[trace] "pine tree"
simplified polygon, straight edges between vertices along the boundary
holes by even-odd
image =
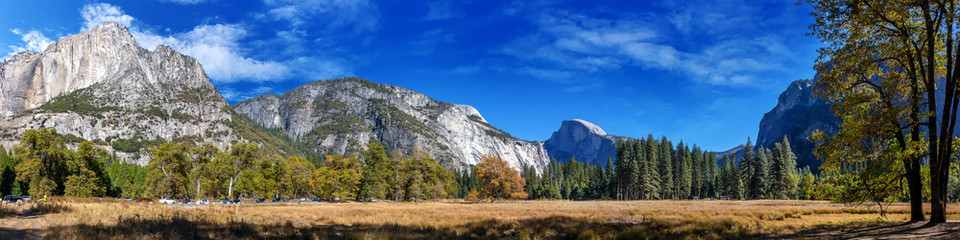
[[[605,193],[605,198],[615,198],[616,186],[616,178],[617,178],[616,174],[615,167],[612,162],[612,157],[608,156],[608,160],[606,166]]]
[[[659,164],[660,182],[660,199],[675,198],[674,193],[677,188],[674,184],[674,179],[675,177],[673,163],[677,159],[674,153],[672,143],[663,135],[660,142],[659,156],[658,160]]]
[[[751,178],[751,186],[755,188],[754,197],[758,199],[770,198],[770,192],[771,174],[772,154],[769,149],[761,148],[757,151],[755,174]]]
[[[721,186],[718,174],[719,170],[716,155],[712,153],[705,152],[706,158],[707,159],[705,172],[707,177],[706,179],[710,181],[708,188],[708,195],[714,198],[718,197],[721,191]]]
[[[649,134],[647,139],[643,145],[645,159],[642,161],[641,174],[641,178],[640,182],[641,186],[641,199],[656,199],[659,195],[659,190],[660,182],[658,170],[658,164],[657,164],[659,156],[658,154],[659,148],[657,141],[653,138],[652,134]]]
[[[634,140],[632,146],[628,146],[633,149],[633,160],[631,161],[633,169],[630,171],[631,175],[629,176],[631,179],[633,184],[628,191],[630,195],[630,199],[641,199],[642,189],[642,184],[645,184],[643,179],[644,175],[645,163],[644,158],[645,160],[644,141],[642,140]]]
[[[790,147],[789,141],[785,135],[781,142],[775,144],[773,155],[774,163],[772,167],[773,169],[774,198],[785,199],[792,198],[796,192],[797,185],[796,176],[796,158]]]
[[[682,157],[680,162],[682,166],[679,179],[680,181],[680,193],[678,198],[685,199],[689,199],[691,195],[692,188],[693,174],[693,156],[688,145],[684,145],[683,149],[680,152],[682,153]]]
[[[617,193],[615,194],[617,199],[621,200],[636,199],[632,197],[636,190],[636,182],[638,179],[636,172],[637,168],[635,163],[636,161],[633,144],[633,140],[629,140],[627,141],[618,141],[617,146],[617,166],[615,167],[617,183]]]
[[[744,148],[744,153],[740,163],[741,174],[741,178],[744,185],[746,194],[746,198],[753,199],[757,198],[758,192],[752,181],[753,177],[757,171],[757,161],[755,156],[754,147],[751,142],[749,136]]]
[[[691,155],[691,161],[690,170],[684,173],[684,176],[690,179],[691,185],[689,196],[697,198],[705,197],[703,192],[705,175],[705,164],[702,152],[701,151],[698,146],[694,145]]]

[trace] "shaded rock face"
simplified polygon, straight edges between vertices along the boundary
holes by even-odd
[[[352,154],[363,150],[369,141],[377,141],[391,148],[409,151],[415,147],[426,149],[443,167],[460,169],[479,163],[481,156],[488,154],[500,157],[514,167],[531,166],[538,170],[545,168],[549,158],[541,142],[519,140],[489,124],[476,109],[470,106],[441,102],[422,94],[400,87],[372,82],[358,78],[353,77],[308,83],[280,95],[265,95],[238,103],[234,106],[235,110],[263,127],[282,130],[289,137],[305,144],[321,153]]]
[[[43,53],[23,52],[0,64],[0,138],[6,141],[15,140],[24,130],[42,127],[53,127],[60,133],[90,140],[98,139],[108,141],[115,139],[211,142],[223,147],[238,138],[228,124],[232,119],[232,109],[207,78],[200,64],[194,59],[176,52],[166,46],[160,46],[154,51],[142,50],[124,27],[114,23],[104,23],[86,32],[63,38],[49,45]]]
[[[578,119],[563,121],[559,130],[553,133],[550,138],[543,143],[544,147],[551,157],[560,162],[564,162],[568,161],[572,158],[578,161],[590,164],[598,164],[602,166],[606,165],[608,157],[615,161],[617,152],[616,145],[617,137],[608,135],[598,126],[592,123]]]
[[[785,91],[779,96],[778,103],[771,111],[765,114],[760,123],[756,146],[773,149],[775,143],[781,141],[785,135],[789,140],[793,151],[797,156],[797,167],[810,166],[812,171],[817,171],[821,162],[813,154],[814,144],[808,140],[812,133],[818,129],[830,134],[834,134],[839,130],[840,120],[830,109],[830,104],[822,101],[814,96],[814,90],[815,80],[800,80],[792,82]]]

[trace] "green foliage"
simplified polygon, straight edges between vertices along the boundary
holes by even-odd
[[[381,199],[385,199],[389,190],[394,184],[395,179],[393,175],[395,166],[397,166],[396,159],[390,159],[387,155],[387,149],[382,145],[375,142],[371,142],[367,144],[367,150],[362,153],[364,164],[361,183],[357,197],[362,200]]]
[[[227,106],[224,110],[231,114],[231,119],[223,123],[234,130],[234,134],[247,141],[259,143],[263,145],[262,149],[264,154],[270,156],[282,157],[293,156],[303,156],[312,151],[307,149],[306,147],[290,139],[280,131],[273,130],[262,127],[256,124],[246,117],[237,113],[232,109]]]
[[[337,198],[343,200],[356,198],[359,191],[360,182],[362,178],[361,172],[362,170],[362,165],[356,157],[346,157],[335,155],[328,155],[326,158],[326,166],[318,168],[313,175],[309,183],[313,190],[315,195],[322,198]]]
[[[124,152],[131,153],[138,152],[142,146],[142,143],[138,141],[125,139],[117,139],[112,142],[111,141],[111,145],[114,150]]]
[[[793,198],[796,193],[799,180],[796,171],[796,158],[790,147],[789,140],[784,136],[783,140],[775,145],[773,152],[773,161],[771,174],[772,179],[771,198],[788,199]]]
[[[59,96],[49,101],[39,108],[51,112],[74,112],[83,115],[96,117],[101,119],[105,117],[101,114],[111,111],[118,111],[120,108],[109,106],[104,106],[97,102],[97,98],[93,94],[93,88],[100,85],[96,85],[78,90]]]
[[[144,112],[146,114],[150,116],[158,117],[165,120],[169,119],[170,115],[165,111],[162,109],[158,107],[154,106],[154,107],[147,108]]]
[[[85,141],[80,143],[77,151],[67,149],[62,138],[55,130],[47,128],[36,130],[28,130],[24,132],[21,142],[15,149],[16,154],[11,158],[4,152],[1,167],[3,167],[3,182],[0,187],[5,192],[15,193],[22,192],[24,186],[29,186],[28,193],[35,196],[64,194],[72,196],[94,197],[99,196],[106,196],[110,183],[106,172],[105,161],[109,156],[105,150],[94,147],[93,142]],[[15,174],[10,168],[15,164]]]
[[[189,187],[190,183],[188,175],[190,168],[190,163],[193,159],[189,153],[189,146],[181,143],[165,143],[151,149],[152,157],[147,167],[145,182],[147,188],[148,196],[165,197],[174,198],[187,197],[189,193]]]
[[[484,131],[487,135],[499,138],[500,140],[517,139],[508,133],[497,128],[482,119],[482,117],[475,115],[468,115],[468,119],[475,122],[479,123],[487,127]]]
[[[62,140],[54,129],[47,128],[43,128],[38,130],[28,130],[24,132],[20,144],[14,149],[15,157],[19,159],[20,163],[16,165],[17,181],[26,182],[29,186],[29,194],[36,196],[47,194],[48,195],[59,195],[63,189],[63,183],[69,174],[67,165],[69,160],[74,157],[75,153],[67,148]]]
[[[144,186],[146,174],[146,168],[136,164],[125,163],[114,157],[107,168],[107,174],[110,181],[109,191],[113,196],[122,197],[129,197],[136,198],[145,197],[145,188]]]

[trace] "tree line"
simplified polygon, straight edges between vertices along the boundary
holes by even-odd
[[[665,137],[658,139],[649,134],[645,139],[617,141],[617,162],[608,157],[606,165],[584,163],[573,159],[562,163],[553,158],[544,170],[540,171],[530,165],[522,167],[521,176],[525,183],[524,190],[528,199],[559,199],[582,200],[604,199],[619,200],[698,199],[813,199],[824,195],[816,194],[817,179],[808,168],[797,169],[795,155],[791,150],[789,141],[785,138],[771,149],[755,149],[748,139],[742,158],[738,160],[736,156],[726,155],[718,160],[716,154],[681,142],[675,145]],[[466,197],[471,189],[477,188],[477,178],[468,171],[456,171],[455,178],[460,190],[455,197]]]
[[[146,166],[124,163],[116,156],[88,141],[81,141],[75,150],[67,147],[63,139],[53,128],[25,130],[19,144],[9,152],[0,147],[0,190],[3,194],[96,197],[110,196],[186,198],[226,197],[267,198],[294,198],[312,196],[329,199],[341,199],[370,200],[375,199],[408,200],[446,198],[456,194],[457,190],[452,172],[440,166],[426,151],[414,148],[408,156],[399,150],[390,150],[375,142],[368,143],[367,150],[355,156],[329,155],[322,161],[313,162],[297,156],[282,158],[263,154],[258,143],[236,143],[224,152],[212,144],[164,143],[149,149],[150,161]]]

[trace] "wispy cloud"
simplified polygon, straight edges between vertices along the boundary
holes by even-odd
[[[166,2],[180,4],[186,5],[190,5],[202,3],[206,2],[208,0],[158,0],[161,2]]]
[[[13,45],[7,46],[11,49],[11,53],[3,59],[7,59],[18,53],[26,51],[31,51],[41,53],[45,50],[48,45],[52,43],[52,40],[51,40],[39,31],[33,30],[25,32],[19,29],[12,29],[11,32],[21,37],[22,43],[19,45]]]
[[[85,21],[83,25],[85,31],[105,21],[117,21],[121,24],[125,24],[140,46],[152,50],[161,45],[167,45],[177,51],[196,58],[203,66],[211,80],[217,82],[248,82],[281,81],[291,77],[299,76],[304,71],[294,70],[292,66],[302,67],[304,60],[292,60],[284,62],[260,60],[244,56],[244,49],[240,43],[248,34],[244,26],[240,24],[211,24],[199,25],[187,32],[163,34],[155,33],[140,26],[135,18],[126,14],[118,7],[104,3],[85,5],[81,11],[81,15]],[[315,59],[309,62],[320,62],[329,68],[325,73],[336,75],[335,71],[345,71],[343,66],[338,66],[337,62],[325,61]]]
[[[134,19],[131,15],[126,15],[120,8],[106,3],[97,3],[95,4],[89,4],[84,6],[81,10],[81,17],[85,20],[81,31],[87,31],[104,22],[115,22],[121,25],[132,27]]]
[[[550,79],[561,77],[577,77],[594,74],[599,71],[615,70],[625,67],[635,67],[682,73],[697,82],[725,86],[751,86],[756,79],[755,74],[781,70],[786,58],[791,55],[790,50],[782,45],[783,39],[772,33],[740,34],[732,37],[717,29],[745,32],[743,28],[752,28],[748,19],[726,16],[733,20],[727,20],[723,16],[706,11],[694,21],[691,12],[678,12],[668,17],[646,17],[640,16],[598,17],[585,13],[560,10],[543,11],[532,19],[537,31],[517,38],[503,46],[502,53],[524,61],[528,65],[533,64],[541,67],[536,71],[521,67],[518,71],[533,76]],[[716,30],[702,31],[710,25],[716,25]],[[542,74],[550,72],[564,72],[564,74]],[[715,19],[718,23],[708,23],[709,19]]]
[[[453,1],[449,0],[441,0],[428,3],[429,10],[427,15],[423,19],[427,21],[442,20],[462,17],[464,13]]]
[[[270,93],[274,90],[272,87],[266,86],[261,86],[251,89],[247,89],[239,90],[234,88],[226,87],[219,89],[222,96],[226,99],[231,102],[237,102],[259,96],[263,94]]]
[[[331,28],[351,27],[356,31],[360,32],[376,30],[380,24],[376,15],[377,6],[373,3],[367,0],[263,0],[268,9],[263,17],[268,17],[274,20],[286,21],[294,27],[298,27],[313,22],[319,22]]]

